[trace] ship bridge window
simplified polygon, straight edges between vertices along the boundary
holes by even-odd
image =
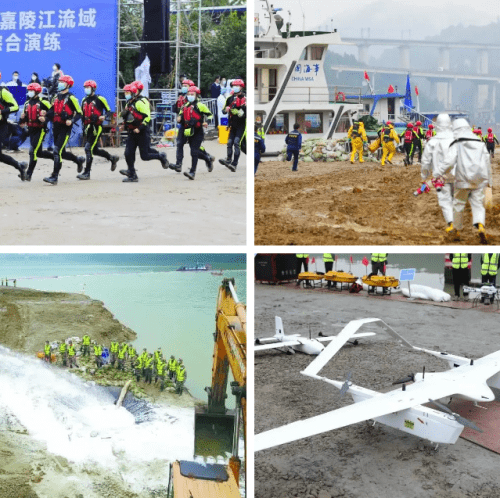
[[[321,47],[313,46],[311,47],[310,48],[310,60],[321,60],[323,55],[324,47]]]
[[[271,123],[269,129],[268,134],[284,134],[288,133],[289,127],[289,113],[277,113]]]
[[[323,133],[323,113],[296,113],[296,122],[300,124],[300,128],[302,132],[309,133]]]

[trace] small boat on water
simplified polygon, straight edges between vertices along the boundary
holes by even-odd
[[[205,264],[197,263],[195,265],[190,267],[186,266],[182,266],[175,271],[185,271],[183,272],[192,271],[196,272],[203,271],[208,271],[212,268],[209,264]]]
[[[223,271],[221,270],[217,271],[213,271],[212,270],[211,275],[217,276],[221,276],[223,275]]]

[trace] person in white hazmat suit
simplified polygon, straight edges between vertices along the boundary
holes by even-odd
[[[442,177],[450,172],[455,168],[454,197],[453,206],[454,218],[455,240],[460,240],[460,232],[463,228],[463,211],[468,200],[470,204],[472,213],[473,224],[478,230],[478,234],[482,243],[486,243],[484,195],[484,187],[492,187],[492,174],[490,158],[485,144],[472,133],[471,128],[467,120],[460,118],[453,122],[454,139],[444,160],[436,169],[436,173]]]
[[[431,177],[437,178],[437,167],[444,161],[450,146],[454,139],[451,120],[448,114],[439,114],[435,123],[436,134],[428,141],[424,149],[421,162],[421,175],[424,182]],[[437,192],[438,202],[447,225],[446,232],[449,233],[453,230],[453,195],[454,173],[454,166],[443,178],[444,185]]]

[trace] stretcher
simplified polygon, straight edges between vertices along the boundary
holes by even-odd
[[[341,291],[343,290],[343,288],[349,289],[351,285],[357,281],[358,277],[350,273],[333,271],[325,273],[324,278],[325,280],[334,284],[332,289],[337,289]],[[340,288],[337,287],[337,283],[340,283]],[[346,285],[344,288],[344,284]]]
[[[316,273],[308,272],[303,272],[298,275],[298,277],[299,283],[303,283],[303,286],[321,287],[322,281],[324,275],[320,275]]]
[[[391,276],[366,275],[362,277],[362,282],[368,286],[368,294],[377,294],[377,288],[381,286],[383,295],[391,295],[391,289],[399,287],[400,284],[398,279]]]

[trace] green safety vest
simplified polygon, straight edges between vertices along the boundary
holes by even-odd
[[[177,367],[177,361],[174,359],[170,359],[168,363],[168,367],[170,371],[176,371]]]
[[[156,364],[159,361],[161,352],[158,350],[154,352],[154,358]]]
[[[332,254],[328,253],[324,253],[323,256],[323,261],[326,262],[334,262],[334,259]]]
[[[454,253],[452,259],[452,265],[453,269],[460,269],[460,268],[464,269],[468,267],[469,260],[468,259],[468,254],[466,253]]]
[[[149,369],[147,368],[151,368],[151,364],[153,360],[153,358],[147,358],[144,362],[144,368]]]
[[[385,262],[387,259],[387,253],[375,253],[373,254],[372,255],[372,261],[375,262]]]
[[[145,352],[143,352],[140,356],[142,359],[144,363],[148,357],[148,355],[147,351]]]
[[[481,275],[489,275],[496,276],[498,267],[498,254],[492,254],[491,260],[489,254],[483,254],[483,261],[481,271]]]
[[[112,342],[110,348],[110,352],[113,353],[118,353],[119,347],[119,343],[117,342]]]
[[[177,380],[180,381],[184,381],[185,377],[185,373],[186,369],[183,365],[178,365],[177,370]]]
[[[50,345],[45,345],[44,348],[45,354],[48,355],[50,354],[51,350],[51,349]]]
[[[306,258],[310,255],[308,254],[296,254],[296,257],[299,258]]]
[[[94,352],[95,356],[101,356],[102,354],[102,349],[100,345],[96,346],[94,346]]]
[[[119,359],[124,359],[126,353],[128,349],[128,346],[126,345],[119,351],[118,356]]]
[[[166,364],[163,362],[159,361],[157,365],[157,371],[158,375],[163,375],[164,371],[164,368]]]
[[[128,353],[130,358],[134,358],[136,355],[136,353],[135,348],[131,347],[128,348]]]
[[[75,356],[76,354],[75,346],[74,345],[70,345],[68,348],[68,352],[69,356]]]
[[[65,353],[66,351],[66,343],[64,342],[62,343],[61,343],[59,347],[59,351],[62,353]]]
[[[142,369],[143,367],[143,360],[141,356],[139,356],[136,362],[135,367],[139,369]]]
[[[83,337],[83,345],[86,346],[90,345],[90,336],[86,335],[84,336]]]

